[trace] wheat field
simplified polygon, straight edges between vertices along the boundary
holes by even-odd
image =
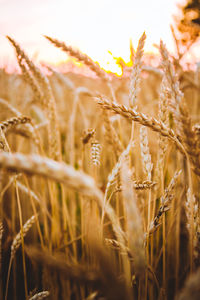
[[[161,41],[159,46],[160,56],[159,67],[155,68],[144,63],[143,50],[146,37],[145,32],[139,40],[136,52],[131,46],[130,53],[130,65],[126,66],[121,63],[123,73],[121,77],[106,72],[88,56],[58,40],[45,36],[50,43],[49,47],[55,46],[85,65],[95,74],[92,78],[70,73],[64,74],[47,65],[39,68],[12,37],[6,37],[15,51],[20,73],[7,74],[5,70],[0,70],[0,206],[0,299],[45,299],[59,300],[64,299],[135,300],[200,299],[200,217],[199,213],[200,139],[199,109],[200,71],[184,71],[179,60],[170,55],[165,44]]]

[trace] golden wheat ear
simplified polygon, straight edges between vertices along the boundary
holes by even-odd
[[[7,38],[12,44],[16,51],[17,58],[19,65],[21,68],[22,72],[35,93],[42,105],[47,117],[49,120],[48,128],[49,148],[49,156],[54,159],[60,161],[62,160],[61,156],[61,152],[60,135],[58,121],[57,110],[55,101],[51,87],[48,79],[41,71],[29,58],[17,43],[11,37],[7,36]]]
[[[102,98],[95,98],[100,106],[122,116],[131,122],[134,121],[152,129],[152,130],[157,132],[161,134],[162,136],[166,137],[174,142],[176,146],[181,152],[182,153],[186,155],[186,152],[183,146],[172,129],[167,127],[165,124],[155,118],[146,116],[145,114],[135,111],[137,110],[131,109],[129,108],[124,105],[120,105],[116,103],[108,101],[104,96],[104,98],[100,97]]]
[[[22,245],[23,241],[24,238],[32,226],[35,222],[37,216],[33,215],[23,226],[21,231],[16,235],[12,243],[11,248],[11,254],[10,259],[8,272],[7,279],[6,290],[5,295],[5,299],[7,299],[8,293],[8,289],[10,274],[13,260],[16,253],[20,246]]]
[[[78,50],[73,48],[73,47],[67,45],[63,42],[59,41],[58,40],[45,35],[43,36],[56,47],[59,48],[66,53],[74,57],[79,61],[84,63],[87,66],[100,78],[105,81],[109,80],[108,79],[106,72],[101,69],[99,65],[100,64],[95,63],[88,55],[83,53]]]
[[[143,66],[142,60],[144,44],[146,39],[146,35],[145,32],[144,32],[139,41],[134,60],[133,68],[131,73],[130,80],[130,84],[129,101],[129,105],[132,109],[136,104],[137,102],[137,98],[140,90],[140,76],[142,69],[142,64]]]

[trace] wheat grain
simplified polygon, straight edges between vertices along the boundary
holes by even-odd
[[[147,128],[143,126],[141,126],[140,129],[140,142],[141,152],[143,168],[144,170],[147,175],[149,181],[151,181],[151,173],[153,168],[153,164],[151,162],[151,157],[148,144]]]
[[[101,146],[97,140],[93,140],[91,143],[91,160],[93,164],[94,165],[99,166],[100,164],[100,156]]]
[[[167,81],[165,75],[164,75],[162,79],[159,96],[159,118],[165,125],[169,127],[169,121],[168,117],[169,111],[168,112],[169,98],[170,96],[169,91],[167,85]],[[167,150],[167,146],[168,146],[166,139],[162,136],[160,135],[159,139],[158,166],[157,165],[159,172],[162,170],[164,161],[164,157]]]
[[[2,122],[0,122],[0,126],[4,133],[5,133],[12,129],[21,124],[24,124],[31,123],[31,118],[26,116],[22,116],[20,117],[14,117],[10,119],[6,120]]]
[[[0,128],[0,152],[4,151],[9,152],[10,150],[9,146],[4,134],[3,130]]]
[[[155,186],[157,183],[152,181],[146,180],[144,181],[133,181],[133,185],[134,189],[138,190],[142,190],[149,189]]]

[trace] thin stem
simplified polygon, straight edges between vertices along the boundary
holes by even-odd
[[[15,185],[16,191],[17,201],[19,216],[20,226],[21,230],[20,231],[21,235],[22,251],[23,267],[24,279],[25,295],[25,299],[28,300],[28,293],[27,280],[26,267],[25,260],[24,243],[23,228],[22,213],[20,200],[19,196],[19,192],[17,184],[15,178]]]
[[[8,293],[8,289],[10,276],[12,264],[13,259],[12,258],[11,256],[9,263],[8,272],[7,276],[6,289],[5,296],[5,300],[7,300]]]

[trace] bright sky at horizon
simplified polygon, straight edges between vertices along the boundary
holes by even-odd
[[[145,50],[148,52],[155,51],[152,45],[163,39],[170,51],[173,51],[173,43],[169,25],[173,22],[173,14],[177,14],[177,5],[182,0],[141,0],[137,1],[133,0],[75,0],[71,1],[65,0],[0,0],[0,65],[13,62],[14,58],[14,51],[5,36],[9,35],[15,39],[31,57],[37,57],[37,61],[42,61],[55,63],[66,59],[66,55],[47,42],[42,35],[47,35],[66,42],[66,44],[79,48],[82,52],[86,53],[101,64],[105,69],[112,69],[112,57],[108,54],[108,50],[112,52],[114,56],[121,56],[127,61],[129,57],[129,40],[132,39],[135,49],[141,34],[145,31],[147,35]]]

